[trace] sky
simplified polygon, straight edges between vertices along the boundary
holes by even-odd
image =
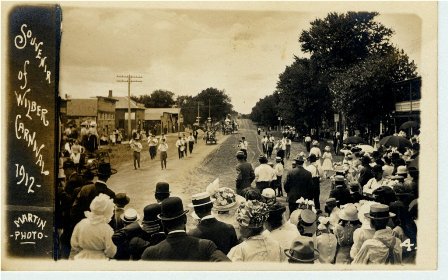
[[[235,110],[241,113],[249,113],[258,100],[274,92],[280,73],[293,62],[294,56],[303,56],[298,40],[301,31],[309,29],[311,20],[325,17],[328,12],[335,11],[355,10],[352,4],[314,5],[309,3],[299,2],[277,5],[256,3],[191,3],[183,4],[172,2],[168,4],[154,3],[133,3],[124,5],[120,3],[89,5],[81,2],[75,3],[61,3],[63,14],[63,31],[61,48],[60,83],[60,93],[75,98],[87,98],[100,95],[105,97],[111,89],[114,96],[127,96],[127,83],[117,82],[116,75],[141,75],[142,83],[131,83],[131,95],[149,94],[158,89],[169,90],[178,95],[195,95],[210,86],[224,91],[230,96]],[[405,51],[419,67],[421,58],[421,20],[417,15],[410,13],[395,13],[383,5],[379,8],[371,5],[369,11],[384,10],[377,20],[395,31],[392,42]]]

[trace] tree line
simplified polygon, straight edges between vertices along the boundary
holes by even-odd
[[[184,119],[183,121],[184,125],[193,125],[197,120],[198,114],[200,118],[200,123],[204,123],[210,117],[214,123],[223,120],[229,114],[234,114],[233,107],[231,103],[231,98],[226,94],[225,90],[221,90],[211,87],[201,91],[196,96],[184,95],[179,95],[175,97],[176,94],[170,91],[161,89],[153,91],[151,94],[145,94],[138,96],[132,96],[131,99],[142,104],[147,108],[170,108],[174,107],[181,108],[181,112]]]
[[[409,58],[404,51],[391,43],[394,31],[374,19],[380,14],[376,12],[348,12],[343,14],[337,13],[330,13],[323,19],[317,19],[311,22],[311,27],[301,32],[298,41],[302,50],[308,57],[294,56],[294,62],[286,67],[284,72],[280,73],[276,88],[273,93],[258,101],[253,108],[250,116],[253,121],[269,126],[278,124],[278,117],[282,117],[282,123],[293,125],[306,134],[311,129],[319,130],[325,124],[330,127],[334,125],[334,114],[339,114],[339,118],[343,120],[347,129],[367,128],[371,131],[378,128],[380,122],[385,120],[390,114],[394,110],[396,95],[405,94],[404,91],[397,91],[395,86],[398,82],[417,77],[417,67]]]

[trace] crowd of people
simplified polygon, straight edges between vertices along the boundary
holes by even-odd
[[[322,154],[319,141],[311,141],[310,149],[299,153],[292,161],[292,168],[286,170],[285,162],[290,156],[290,140],[286,135],[277,140],[269,134],[262,138],[263,153],[258,159],[260,164],[254,168],[247,160],[248,141],[242,137],[238,144],[235,187],[219,187],[219,178],[210,184],[203,192],[192,195],[188,210],[181,198],[172,196],[168,182],[158,182],[154,191],[155,202],[145,206],[141,214],[128,205],[132,199],[124,193],[114,193],[107,185],[107,181],[116,171],[107,163],[100,163],[96,171],[80,175],[72,158],[63,163],[63,173],[59,179],[56,224],[59,232],[58,257],[62,259],[93,259],[157,261],[201,261],[262,262],[324,264],[398,264],[415,262],[417,241],[418,195],[418,167],[412,164],[418,155],[419,146],[415,139],[412,146],[404,149],[383,146],[368,153],[356,146],[348,147],[342,162],[334,162],[332,150],[327,145]],[[180,160],[192,152],[196,138],[179,137],[176,143]],[[167,151],[159,148],[167,141],[150,135],[147,139],[150,156],[153,160],[156,155]],[[134,153],[134,168],[139,168],[139,154],[143,146],[136,136],[130,143]],[[330,180],[331,191],[328,197],[322,200],[320,193],[322,180]],[[269,163],[268,142],[275,142],[275,163]],[[286,197],[286,204],[279,197]],[[162,170],[167,165],[162,162]]]

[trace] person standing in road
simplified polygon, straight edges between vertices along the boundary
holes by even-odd
[[[246,141],[244,136],[243,136],[239,143],[238,147],[242,152],[243,150],[244,156],[245,154],[245,159],[247,159],[247,154],[248,142]]]
[[[271,182],[277,179],[275,171],[268,163],[268,159],[264,155],[260,155],[259,158],[260,165],[254,169],[255,176],[256,186],[260,193],[264,190],[262,189],[268,188],[271,186]]]
[[[142,148],[143,148],[141,143],[140,142],[139,138],[135,138],[130,141],[130,145],[132,150],[133,150],[133,159],[134,169],[137,170],[137,168],[140,168],[140,155]]]
[[[188,142],[189,153],[192,154],[193,148],[195,143],[195,139],[192,133],[191,132],[187,140]]]
[[[158,140],[157,139],[154,135],[150,134],[150,136],[148,138],[149,152],[151,160],[152,160],[156,157],[157,151]]]
[[[239,196],[243,194],[243,190],[251,186],[251,184],[255,178],[254,168],[253,170],[252,164],[247,162],[243,151],[238,151],[236,155],[236,157],[238,161],[238,163],[236,167],[237,172],[236,185],[236,192]]]
[[[309,163],[306,168],[311,174],[312,178],[312,199],[314,200],[315,208],[320,211],[320,202],[319,198],[320,194],[320,177],[318,164],[316,163],[317,159],[316,155],[312,153],[311,152],[308,158]]]
[[[178,155],[179,159],[183,158],[185,146],[184,147],[184,143],[181,137],[179,135],[177,142],[176,140],[176,144],[175,144],[178,150]]]
[[[286,176],[284,187],[285,191],[287,194],[287,199],[289,206],[290,213],[297,209],[298,205],[297,200],[302,197],[305,199],[312,199],[312,177],[310,172],[303,167],[303,164],[305,161],[304,157],[300,156],[295,159],[296,165],[294,169],[290,170]]]
[[[197,144],[198,134],[198,130],[196,129],[194,129],[193,134],[195,144]]]
[[[307,152],[310,152],[311,148],[311,144],[312,140],[310,136],[309,135],[308,133],[304,139],[304,141],[306,146]]]
[[[264,135],[261,141],[262,146],[263,154],[267,154],[267,145],[268,139],[266,134],[265,137]]]
[[[158,151],[160,151],[160,155],[161,165],[162,171],[165,167],[166,170],[167,160],[167,156],[168,144],[167,144],[165,139],[163,138],[162,137],[161,142],[158,147]]]
[[[188,153],[188,142],[186,137],[184,133],[182,139],[182,140],[184,144],[184,157],[187,157]]]
[[[269,137],[267,141],[267,157],[270,159],[272,155],[273,150],[275,145],[275,138],[271,137]]]
[[[276,163],[274,167],[274,168],[276,175],[276,179],[274,189],[277,189],[277,197],[282,197],[283,195],[282,182],[282,178],[284,170],[284,167],[281,161],[281,159],[280,157],[276,157]]]
[[[287,159],[291,158],[290,157],[291,146],[292,142],[290,137],[287,137],[285,141],[286,148],[285,153],[285,158]]]

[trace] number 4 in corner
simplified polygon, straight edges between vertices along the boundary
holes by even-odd
[[[402,243],[401,242],[401,247],[406,247],[408,252],[412,251],[412,248],[415,244],[413,244],[411,243],[409,238],[407,239]],[[416,247],[413,248],[415,250],[418,248]]]

